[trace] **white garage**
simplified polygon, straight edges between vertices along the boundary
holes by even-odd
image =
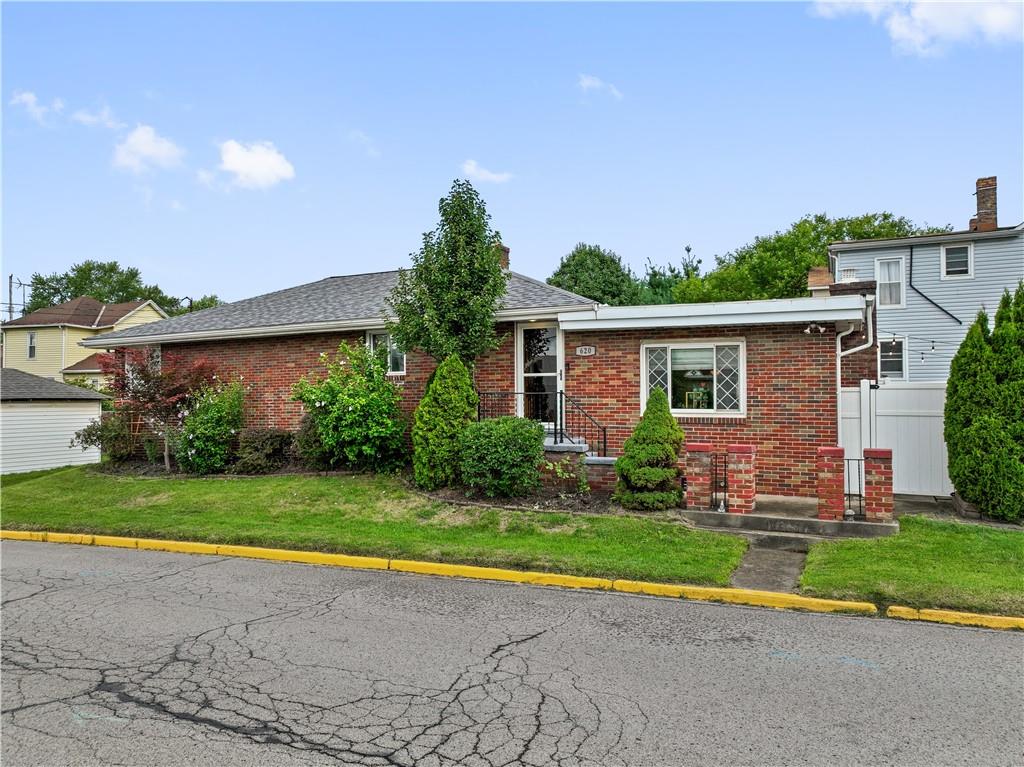
[[[75,433],[100,417],[102,394],[4,367],[0,372],[0,475],[73,465],[96,463],[100,460],[99,448],[70,447],[70,442]]]

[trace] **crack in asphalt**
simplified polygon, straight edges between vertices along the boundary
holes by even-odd
[[[619,753],[627,738],[641,738],[647,726],[647,715],[628,697],[595,691],[584,686],[570,668],[572,661],[566,648],[576,610],[529,634],[495,638],[497,630],[483,631],[473,646],[491,636],[462,666],[450,671],[448,685],[428,686],[380,670],[379,677],[332,663],[302,663],[289,659],[286,645],[273,639],[298,626],[308,626],[332,613],[345,614],[344,593],[296,604],[295,595],[268,601],[262,614],[176,638],[171,649],[151,653],[144,646],[131,664],[81,651],[65,639],[74,623],[95,621],[97,607],[145,590],[154,600],[186,610],[211,593],[200,569],[224,560],[164,568],[154,575],[103,573],[97,585],[89,577],[70,573],[21,573],[5,579],[7,585],[30,590],[5,602],[2,665],[4,680],[2,718],[4,730],[22,728],[51,737],[75,739],[98,762],[110,763],[94,733],[53,734],[38,728],[39,713],[68,706],[78,721],[111,722],[135,732],[168,722],[192,740],[205,738],[280,750],[313,763],[439,767],[506,767],[608,765],[625,764]],[[60,693],[40,696],[39,689]]]

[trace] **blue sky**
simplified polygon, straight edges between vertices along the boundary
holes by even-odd
[[[578,240],[613,248],[632,266],[678,259],[686,243],[705,261],[815,211],[841,216],[886,209],[921,223],[967,225],[977,176],[998,175],[1000,224],[1023,220],[1024,118],[1020,5],[980,6],[744,4],[694,5],[341,4],[11,5],[3,6],[3,272],[23,279],[92,257],[140,267],[145,279],[178,296],[216,293],[229,301],[331,275],[401,267],[437,219],[436,204],[454,178],[471,174],[510,250],[514,269],[543,279]]]

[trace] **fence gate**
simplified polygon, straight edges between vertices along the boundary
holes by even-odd
[[[947,474],[947,454],[943,435],[946,382],[884,382],[877,384],[864,379],[857,388],[842,388],[840,408],[841,419],[840,442],[847,458],[860,457],[864,448],[890,448],[893,452],[893,480],[895,493],[940,496],[948,495],[954,490]]]
[[[728,457],[726,453],[713,453],[711,457],[711,501],[710,508],[714,511],[727,512],[729,504],[728,499]]]

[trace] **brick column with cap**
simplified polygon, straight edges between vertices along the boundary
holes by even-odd
[[[824,520],[835,520],[840,521],[844,520],[845,504],[845,493],[844,484],[845,480],[844,447],[818,447],[817,452],[817,478],[818,518]]]
[[[756,483],[755,478],[755,461],[756,455],[755,446],[748,444],[735,444],[727,446],[727,484],[728,512],[744,514],[753,513],[755,509]]]
[[[868,522],[888,522],[893,520],[893,489],[892,450],[887,448],[866,448],[864,452],[864,495],[865,517]]]
[[[685,474],[687,482],[686,499],[686,509],[709,509],[711,504],[711,465],[712,447],[710,443],[688,443],[686,447]]]

